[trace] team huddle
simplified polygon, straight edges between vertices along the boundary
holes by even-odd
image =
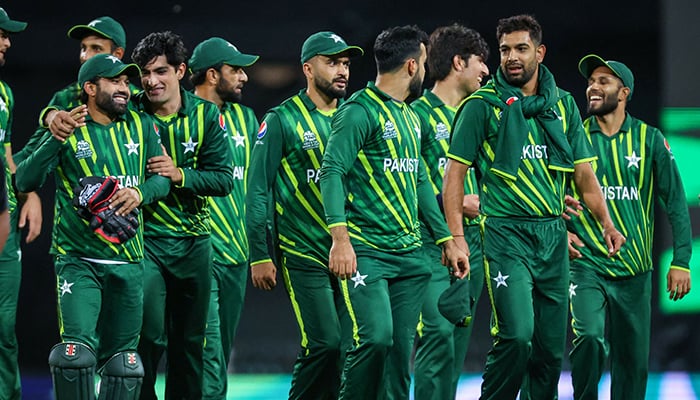
[[[496,32],[500,64],[493,73],[486,65],[490,49],[478,32],[458,24],[440,27],[429,35],[414,25],[389,28],[379,33],[372,48],[378,76],[364,88],[347,96],[351,62],[363,62],[364,50],[330,31],[315,32],[302,44],[300,61],[307,85],[258,120],[253,110],[241,104],[245,70],[259,59],[215,36],[197,44],[188,60],[182,37],[169,31],[151,33],[137,43],[126,64],[126,35],[120,23],[106,15],[70,29],[67,36],[80,42],[81,65],[76,82],[57,92],[40,115],[40,125],[23,149],[13,154],[10,143],[13,100],[11,89],[0,80],[0,123],[5,133],[7,202],[11,229],[0,262],[7,271],[0,283],[3,293],[0,354],[0,399],[21,399],[14,331],[20,272],[20,226],[28,229],[27,241],[37,238],[42,220],[37,193],[52,171],[56,185],[51,253],[54,257],[61,342],[48,351],[55,399],[154,400],[158,364],[166,357],[165,399],[227,399],[228,365],[244,299],[249,270],[254,287],[268,291],[276,286],[279,268],[298,324],[301,341],[289,393],[289,399],[408,399],[413,374],[415,399],[454,400],[478,300],[484,287],[491,303],[491,345],[483,375],[481,399],[556,399],[570,312],[574,341],[570,356],[575,399],[596,399],[601,376],[610,357],[612,399],[644,399],[648,372],[654,203],[659,200],[667,212],[673,233],[673,255],[665,289],[674,301],[690,292],[691,227],[683,186],[671,148],[659,130],[626,113],[634,90],[634,77],[627,65],[591,54],[580,59],[578,69],[586,80],[587,119],[583,121],[572,95],[558,87],[553,73],[543,63],[546,52],[539,23],[527,14],[500,19]],[[0,66],[4,64],[11,37],[28,26],[0,11]],[[422,91],[426,69],[435,86]],[[187,75],[195,90],[187,91],[180,83]]]

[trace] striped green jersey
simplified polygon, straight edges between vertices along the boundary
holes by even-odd
[[[330,125],[333,112],[321,112],[307,95],[304,89],[268,112],[265,116],[258,133],[252,156],[246,201],[247,207],[248,236],[251,249],[251,264],[270,261],[272,257],[266,245],[265,230],[269,206],[274,203],[274,232],[277,244],[281,250],[309,260],[323,267],[327,266],[331,240],[324,218],[319,181],[322,158],[330,133]]]
[[[321,172],[321,186],[328,227],[346,225],[352,241],[378,250],[390,252],[406,252],[421,246],[418,211],[420,204],[422,217],[437,243],[441,243],[451,237],[437,203],[420,154],[421,127],[418,116],[408,104],[393,99],[370,82],[367,87],[353,94],[339,110],[332,122],[332,130],[323,160]]]
[[[526,118],[529,130],[527,140],[522,146],[517,181],[506,180],[492,173],[490,169],[494,161],[497,136],[501,115],[501,109],[486,102],[475,92],[461,107],[457,114],[454,124],[453,136],[447,157],[474,167],[481,187],[480,205],[484,216],[505,217],[558,217],[564,210],[564,200],[565,192],[571,173],[548,169],[548,155],[544,129],[535,118]],[[578,109],[572,96],[559,88],[559,100],[552,109],[560,120],[565,134],[573,152],[574,164],[595,160],[595,156],[585,135]]]
[[[79,216],[72,202],[74,196],[73,189],[78,187],[80,179],[87,176],[115,176],[119,181],[120,187],[135,187],[140,193],[145,205],[167,195],[170,184],[167,178],[146,174],[147,159],[162,153],[159,139],[155,132],[154,122],[148,115],[129,110],[124,116],[108,125],[102,125],[87,117],[85,126],[78,129],[64,142],[58,142],[47,130],[38,149],[18,166],[16,180],[18,188],[24,192],[35,190],[42,185],[49,173],[55,169],[56,191],[56,213],[52,241],[52,253],[107,260],[137,261],[143,258],[143,229],[139,229],[137,236],[120,245],[109,243],[89,228],[88,222]]]
[[[0,81],[0,138],[5,148],[11,146],[11,128],[13,119],[14,97],[10,88],[4,81]],[[8,213],[13,213],[17,206],[17,200],[11,178],[12,175],[7,162],[4,162],[5,174],[8,199]],[[2,158],[5,159],[5,154],[3,150]]]
[[[225,197],[209,197],[209,205],[211,217],[211,231],[214,261],[221,264],[229,265],[245,263],[248,259],[248,243],[245,231],[245,195],[247,178],[253,139],[259,127],[258,122],[252,109],[235,103],[224,103],[221,113],[225,123],[226,138],[232,154],[233,178],[233,190]]]
[[[231,150],[226,136],[225,121],[216,105],[200,98],[191,93],[180,89],[182,105],[177,114],[164,118],[156,116],[157,130],[167,153],[182,173],[183,179],[181,186],[173,185],[168,196],[156,203],[144,207],[145,237],[165,237],[208,236],[210,232],[210,216],[207,196],[227,196],[233,190],[233,168]],[[131,102],[138,110],[150,113],[147,96],[142,91]]]
[[[423,95],[414,101],[411,105],[419,117],[421,125],[421,155],[425,163],[425,167],[435,195],[441,194],[442,190],[443,179],[452,129],[452,124],[457,109],[447,105],[435,94],[426,89]],[[478,187],[474,170],[471,167],[465,180],[464,195],[478,194]],[[480,217],[471,220],[465,217],[464,225],[479,225]]]
[[[673,255],[672,266],[688,269],[691,256],[692,243],[691,224],[684,189],[676,162],[667,141],[659,130],[627,114],[618,134],[608,136],[602,132],[595,117],[588,118],[583,124],[598,158],[593,167],[599,181],[612,219],[616,227],[628,240],[615,257],[607,258],[607,247],[602,235],[602,228],[593,217],[589,209],[585,207],[579,218],[572,219],[568,224],[569,229],[580,237],[586,246],[580,250],[584,258],[574,260],[571,268],[594,268],[600,275],[616,277],[632,276],[652,269],[652,251],[654,235],[654,203],[658,199],[667,212],[673,235]]]
[[[39,125],[43,124],[44,118],[47,112],[51,110],[70,110],[81,104],[80,98],[81,88],[77,82],[71,84],[55,93],[47,106],[41,111],[39,119]],[[39,126],[22,149],[13,155],[15,163],[18,164],[33,152],[37,148],[44,133],[45,127]],[[138,88],[132,84],[129,85],[132,97],[139,92]]]

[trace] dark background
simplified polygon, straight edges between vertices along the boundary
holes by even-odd
[[[531,13],[542,23],[547,50],[545,63],[554,72],[559,86],[572,92],[583,107],[585,81],[577,72],[577,61],[588,52],[623,61],[635,72],[637,84],[630,112],[654,125],[658,125],[661,80],[660,41],[663,7],[657,1],[635,0],[600,2],[523,1],[477,2],[448,0],[437,2],[356,0],[351,2],[295,2],[249,1],[245,2],[155,1],[89,2],[83,0],[68,2],[14,2],[3,5],[12,18],[30,22],[28,31],[12,36],[12,48],[6,55],[7,62],[0,75],[13,89],[16,100],[13,131],[13,147],[19,150],[36,126],[37,114],[55,92],[77,79],[79,43],[65,36],[72,25],[85,24],[99,16],[110,15],[122,23],[127,33],[127,57],[140,38],[153,31],[171,30],[182,35],[188,50],[210,36],[221,36],[235,44],[244,52],[261,55],[260,62],[247,70],[250,80],[244,91],[244,104],[251,106],[260,118],[268,109],[296,92],[305,84],[299,63],[301,43],[310,34],[320,30],[332,30],[344,37],[348,43],[361,45],[366,51],[365,57],[352,61],[351,92],[364,86],[376,74],[371,49],[375,37],[384,28],[395,25],[417,24],[429,33],[437,26],[459,22],[480,31],[492,49],[488,64],[493,73],[498,64],[494,26],[499,18],[521,13]],[[43,233],[37,242],[24,247],[24,266],[17,325],[21,367],[26,371],[46,371],[47,352],[57,340],[55,278],[48,252],[52,214],[53,183],[49,182],[41,191],[45,211]],[[284,289],[280,286],[270,294],[249,287],[235,348],[233,368],[238,372],[289,372],[298,348],[298,333]],[[656,330],[652,338],[652,369],[657,370],[679,369],[700,370],[698,343],[690,334],[698,328],[697,316],[662,316],[655,310],[653,323]],[[470,371],[480,371],[489,345],[487,300],[482,298],[466,368]]]

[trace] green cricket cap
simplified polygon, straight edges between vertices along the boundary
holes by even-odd
[[[83,63],[79,71],[78,78],[78,82],[81,87],[87,82],[97,77],[104,78],[113,78],[125,74],[130,77],[140,76],[140,68],[135,64],[125,64],[118,58],[110,54],[98,54]]]
[[[473,301],[470,295],[469,283],[469,279],[465,278],[455,280],[440,296],[438,300],[438,310],[448,321],[455,325],[465,327],[469,325],[472,319],[471,308]]]
[[[2,8],[0,8],[0,29],[11,33],[15,33],[20,32],[25,30],[28,24],[26,22],[11,20],[9,16],[6,11]]]
[[[91,35],[96,35],[104,37],[113,41],[117,47],[126,48],[126,35],[123,26],[112,18],[107,16],[103,16],[93,20],[86,25],[78,25],[71,27],[67,33],[68,37],[78,40],[81,40],[85,37]]]
[[[630,92],[627,97],[627,101],[631,100],[634,89],[634,77],[632,72],[626,65],[621,62],[610,60],[605,60],[594,54],[590,54],[579,60],[578,68],[581,74],[587,79],[588,79],[597,67],[604,66],[610,69],[622,82],[624,86],[629,88]]]
[[[343,52],[348,51],[350,57],[362,56],[364,52],[362,48],[358,46],[351,46],[346,43],[345,40],[335,33],[328,31],[324,31],[313,34],[307,38],[303,44],[301,54],[301,63],[304,63],[316,55],[322,55],[327,56],[336,55]]]
[[[242,53],[238,48],[226,40],[218,37],[212,37],[202,42],[196,46],[189,61],[189,68],[193,71],[198,71],[204,69],[209,68],[221,63],[237,67],[247,67],[252,65],[259,59],[259,55],[251,55]]]

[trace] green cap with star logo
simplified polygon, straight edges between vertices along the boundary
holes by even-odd
[[[91,35],[97,35],[112,40],[117,47],[126,48],[126,35],[123,26],[112,18],[108,16],[103,16],[93,20],[86,25],[78,25],[71,27],[67,33],[68,37],[78,40],[82,40],[85,37]]]
[[[26,22],[11,20],[6,11],[2,8],[0,8],[0,29],[1,29],[7,32],[14,33],[20,32],[25,30],[28,24]]]
[[[192,71],[198,71],[204,69],[209,68],[221,63],[236,67],[247,67],[255,63],[259,57],[258,55],[251,55],[240,52],[237,47],[224,39],[217,37],[212,37],[202,42],[196,46],[189,61],[189,66]]]
[[[587,80],[597,67],[604,66],[610,69],[613,73],[616,76],[621,80],[624,86],[629,88],[630,92],[627,97],[627,101],[631,100],[634,89],[634,76],[630,69],[624,64],[620,62],[612,60],[605,60],[599,56],[594,54],[590,54],[580,59],[578,66],[580,72]]]
[[[350,46],[338,35],[329,31],[322,31],[314,34],[307,38],[303,44],[301,54],[301,63],[303,64],[316,55],[322,55],[327,56],[336,55],[347,51],[350,57],[362,56],[364,52],[362,48],[358,46]]]
[[[118,58],[109,54],[98,54],[86,61],[80,68],[78,76],[78,82],[81,87],[87,82],[99,77],[102,78],[113,78],[124,74],[130,77],[140,76],[140,68],[135,64],[125,64]]]

